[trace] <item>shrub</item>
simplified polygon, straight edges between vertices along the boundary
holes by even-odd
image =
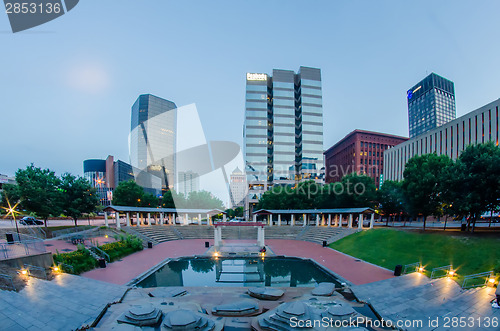
[[[64,267],[64,265],[62,267],[63,271],[70,273],[79,274],[93,269],[97,266],[97,262],[90,254],[87,250],[80,246],[79,246],[77,250],[73,252],[56,254],[53,255],[54,262],[56,265],[60,264],[66,264],[72,266],[73,270]]]
[[[111,262],[112,262],[126,256],[143,249],[142,240],[134,236],[130,235],[126,236],[119,235],[121,236],[116,237],[117,241],[99,246],[99,248],[108,254]]]

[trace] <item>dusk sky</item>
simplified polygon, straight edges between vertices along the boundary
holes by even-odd
[[[271,73],[273,68],[298,70],[300,65],[322,68],[325,150],[355,128],[408,136],[406,90],[433,71],[455,82],[457,117],[500,98],[500,1],[250,1],[82,0],[72,11],[53,21],[27,31],[12,34],[6,13],[0,14],[1,66],[1,152],[0,173],[9,175],[31,163],[54,170],[59,174],[66,172],[82,175],[82,161],[91,158],[106,158],[109,154],[128,162],[128,138],[132,105],[140,94],[151,93],[174,102],[179,106],[195,103],[208,140],[227,140],[242,143],[246,72]]]

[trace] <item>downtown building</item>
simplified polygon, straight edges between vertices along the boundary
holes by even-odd
[[[409,138],[376,132],[361,130],[354,130],[326,151],[324,152],[325,158],[325,171],[326,175],[325,179],[326,183],[340,182],[343,176],[353,173],[361,175],[367,175],[373,179],[377,188],[381,186],[383,182],[383,155],[386,150],[406,141]]]
[[[177,119],[175,103],[150,94],[145,94],[139,96],[133,105],[131,111],[131,128],[129,145],[130,151],[130,159],[134,172],[137,168],[140,172],[134,176],[140,176],[143,171],[162,179],[161,186],[162,191],[174,188],[176,176],[175,162],[176,142],[176,121]]]
[[[320,69],[301,66],[297,73],[290,70],[273,70],[272,76],[262,73],[246,73],[246,93],[244,134],[244,154],[247,178],[249,190],[246,210],[256,204],[264,192],[274,185],[294,185],[298,182],[311,179],[320,182],[324,182],[323,143],[323,119],[321,73]]]
[[[125,181],[134,180],[137,184],[143,188],[146,193],[150,193],[156,196],[161,194],[160,186],[163,179],[147,172],[142,172],[137,169],[133,169],[132,165],[120,160],[115,161],[113,156],[109,155],[106,159],[89,159],[83,161],[83,176],[97,191],[101,205],[105,206],[110,205],[113,198],[113,191],[120,183]]]
[[[240,207],[244,207],[245,199],[247,191],[247,185],[245,173],[243,172],[237,167],[230,175],[230,202],[232,208]]]
[[[499,138],[499,118],[500,98],[486,105],[463,116],[449,122],[439,127],[426,132],[416,137],[410,139],[384,152],[384,172],[385,180],[399,181],[403,180],[403,173],[407,162],[412,157],[430,153],[434,153],[438,155],[446,155],[455,160],[460,156],[461,152],[465,150],[468,145],[492,142],[498,146]]]
[[[412,138],[438,127],[456,118],[455,94],[453,82],[434,73],[432,73],[407,91],[408,116],[409,120],[409,137]]]
[[[190,192],[195,192],[200,190],[200,182],[199,175],[192,171],[179,171],[178,173],[177,192],[183,194],[188,199]]]

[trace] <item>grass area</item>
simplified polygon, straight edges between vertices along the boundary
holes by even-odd
[[[458,277],[457,281],[461,282],[462,276],[493,270],[500,274],[500,238],[485,238],[409,232],[391,229],[374,229],[356,233],[331,244],[330,247],[337,250],[369,262],[393,270],[398,263],[402,265],[421,262],[426,269],[426,273],[429,277],[432,268],[451,265],[457,270]]]

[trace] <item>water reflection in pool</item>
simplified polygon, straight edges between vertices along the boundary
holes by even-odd
[[[314,262],[297,258],[275,257],[269,257],[264,259],[258,258],[184,258],[171,261],[138,283],[137,286],[144,287],[187,286],[270,286],[283,287],[314,286],[320,282],[333,282],[337,285],[341,285],[336,278],[319,267]]]

